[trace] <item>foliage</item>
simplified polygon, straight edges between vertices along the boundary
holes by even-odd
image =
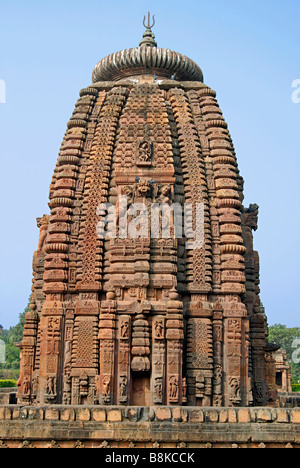
[[[0,378],[5,379],[10,379],[14,380],[18,378],[20,361],[20,351],[15,345],[15,343],[20,343],[22,340],[25,321],[25,314],[30,310],[28,305],[24,312],[19,315],[19,321],[16,326],[11,327],[7,330],[3,329],[0,325],[0,339],[4,341],[5,345],[5,349],[6,361],[4,364],[0,364]]]
[[[0,388],[15,388],[17,385],[17,381],[13,380],[0,380]]]
[[[293,393],[294,392],[300,392],[300,384],[292,384]]]
[[[285,325],[277,324],[274,325],[269,327],[269,342],[277,344],[281,346],[286,351],[288,360],[291,366],[292,379],[295,383],[300,380],[300,363],[293,362],[293,353],[295,353],[296,349],[293,344],[297,338],[300,338],[300,327],[288,328]],[[300,352],[298,352],[298,357],[300,357]],[[299,348],[298,344],[296,348]]]
[[[1,371],[1,364],[0,367],[0,378],[6,380],[16,380],[16,382],[19,378],[19,368],[17,369],[2,369]]]

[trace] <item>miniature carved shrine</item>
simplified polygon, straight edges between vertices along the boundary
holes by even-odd
[[[101,60],[94,69],[92,85],[82,90],[67,128],[50,187],[50,214],[37,219],[40,235],[38,249],[34,254],[31,311],[27,313],[23,340],[21,346],[21,370],[18,385],[18,401],[22,404],[113,405],[143,406],[174,405],[230,407],[266,405],[269,397],[265,371],[267,327],[265,314],[259,298],[259,257],[253,246],[253,231],[257,230],[258,206],[243,207],[243,185],[232,140],[213,90],[203,83],[203,75],[199,66],[185,56],[157,46],[151,26],[149,22],[139,47],[115,53]],[[116,236],[100,236],[98,230],[105,213],[104,204],[116,218]],[[197,234],[196,206],[203,206],[202,242],[190,249],[189,228]],[[194,219],[179,237],[174,207],[187,207],[185,217]],[[158,226],[154,236],[149,227],[156,212],[159,222],[169,224],[169,236]],[[169,218],[160,210],[161,205],[171,208]],[[135,221],[135,235],[130,235],[127,228]],[[122,216],[124,199],[127,203],[126,217]],[[139,209],[148,215],[133,217]]]

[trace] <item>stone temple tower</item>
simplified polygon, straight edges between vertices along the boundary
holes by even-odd
[[[157,406],[155,405],[234,406],[265,405],[270,398],[266,377],[266,317],[259,298],[259,258],[253,247],[253,230],[257,229],[258,206],[243,207],[243,180],[239,173],[234,147],[214,91],[203,83],[203,72],[192,60],[176,52],[158,47],[149,22],[139,47],[115,53],[101,60],[95,67],[91,85],[81,91],[65,134],[50,187],[50,214],[39,218],[40,240],[33,261],[33,282],[30,311],[26,315],[24,335],[21,345],[21,370],[18,385],[19,403],[37,404]],[[105,236],[109,226],[115,226],[115,235]]]

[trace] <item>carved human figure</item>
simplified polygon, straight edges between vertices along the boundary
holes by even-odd
[[[162,379],[163,378],[159,377],[155,379],[155,383],[154,388],[155,392],[155,396],[158,401],[161,401],[162,399],[162,394],[163,388],[162,383]]]
[[[258,228],[258,213],[259,209],[258,205],[254,204],[250,204],[249,208],[244,208],[243,214],[242,215],[244,226],[245,234],[245,238],[247,249],[247,254],[249,255],[253,254],[253,232],[251,231],[256,231]]]
[[[24,395],[30,395],[31,390],[31,386],[30,381],[28,377],[27,376],[24,380],[23,387],[23,391]]]
[[[120,382],[120,397],[126,397],[127,395],[127,388],[128,380],[126,376],[122,376]]]
[[[102,387],[103,395],[104,397],[108,397],[110,393],[110,384],[111,380],[110,376],[104,376],[102,382]]]
[[[141,141],[138,146],[138,162],[150,162],[152,153],[152,145],[150,141],[144,140],[145,141]]]
[[[241,395],[239,378],[234,377],[232,378],[231,378],[229,383],[230,389],[230,393],[229,398],[232,403],[239,403],[241,399]]]
[[[216,365],[214,371],[214,389],[216,394],[220,394],[222,391],[222,380],[223,370],[221,365]]]
[[[157,320],[155,324],[155,338],[163,338],[163,320]]]
[[[51,396],[51,395],[55,395],[56,391],[56,378],[54,377],[48,377],[47,382],[47,394]]]
[[[124,338],[128,338],[129,336],[129,324],[127,320],[124,320],[121,325],[121,337]]]
[[[68,376],[70,375],[65,375],[64,377],[63,386],[63,390],[64,394],[63,398],[64,404],[69,405],[71,404],[71,397],[72,379]]]
[[[182,402],[185,403],[187,402],[187,380],[185,376],[182,381]]]
[[[162,204],[169,204],[171,200],[172,196],[171,190],[171,186],[169,185],[162,185],[164,186],[160,186],[159,191],[158,198],[157,202],[158,201]]]
[[[48,231],[48,228],[50,216],[46,215],[45,215],[41,218],[37,218],[37,225],[40,229],[40,232],[38,246],[38,251],[42,251],[42,250],[44,246]]]
[[[169,390],[169,395],[170,399],[176,399],[178,396],[178,380],[176,376],[175,376],[170,377],[169,385],[170,383]]]
[[[71,369],[72,353],[72,345],[70,341],[68,341],[66,342],[65,355],[65,363],[64,365],[66,374],[70,374]]]

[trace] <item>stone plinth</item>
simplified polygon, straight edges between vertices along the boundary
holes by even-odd
[[[0,407],[0,447],[15,448],[46,448],[50,447],[73,448],[195,448],[300,448],[300,409],[253,408],[167,407],[128,407],[70,406],[56,405],[38,407],[13,405]]]

